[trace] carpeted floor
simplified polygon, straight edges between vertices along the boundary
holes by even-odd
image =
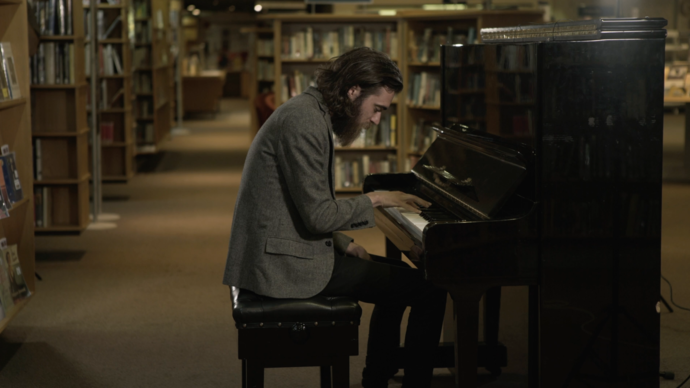
[[[106,185],[104,211],[121,215],[117,229],[105,231],[86,231],[80,236],[37,237],[37,272],[42,276],[35,297],[0,336],[0,387],[22,388],[27,387],[73,388],[102,387],[239,387],[241,374],[228,290],[221,282],[234,205],[243,162],[250,139],[247,131],[249,119],[246,101],[223,101],[223,112],[213,119],[207,118],[186,122],[190,135],[177,137],[166,143],[161,158],[147,163],[147,172],[138,174],[126,185]],[[674,298],[679,304],[690,305],[690,286],[687,281],[690,270],[690,243],[688,221],[690,214],[690,186],[667,184],[664,188],[663,272],[674,285]],[[504,292],[501,339],[509,348],[510,363],[500,381],[487,386],[504,387],[521,386],[525,369],[525,323],[526,289],[516,288]],[[690,371],[690,312],[678,310],[673,314],[662,312],[662,369],[677,372],[676,382],[662,382],[661,387],[675,387]],[[318,387],[318,368],[269,369],[266,374],[266,387]],[[360,335],[360,356],[351,358],[351,387],[359,387],[371,305],[364,305],[364,315]],[[384,254],[383,236],[376,228],[352,233],[357,241],[376,254]],[[438,370],[433,387],[452,387],[452,379],[447,370]],[[669,299],[668,286],[664,284],[661,291]]]

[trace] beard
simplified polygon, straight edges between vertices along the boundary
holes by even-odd
[[[351,110],[353,114],[352,116],[332,116],[332,122],[333,130],[340,145],[343,146],[348,146],[354,142],[363,130],[370,128],[370,122],[362,124],[359,119],[362,100],[358,99],[351,103],[353,104]]]

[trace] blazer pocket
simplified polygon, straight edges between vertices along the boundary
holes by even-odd
[[[314,251],[312,246],[306,243],[291,240],[276,238],[268,238],[266,244],[265,252],[271,254],[276,254],[287,255],[305,259],[314,259]]]

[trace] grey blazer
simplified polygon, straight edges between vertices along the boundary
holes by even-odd
[[[331,119],[320,92],[314,88],[310,88],[302,94],[291,99],[276,110],[264,124],[251,145],[245,164],[234,214],[228,254],[223,283],[272,297],[303,298],[314,296],[324,289],[330,278],[334,263],[334,248],[343,253],[351,239],[343,234],[333,232],[373,227],[375,223],[372,203],[367,196],[361,195],[346,199],[336,199],[334,187],[334,149]]]

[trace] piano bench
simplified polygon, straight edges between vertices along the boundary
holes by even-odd
[[[321,388],[349,388],[349,356],[358,355],[358,331],[362,310],[355,299],[344,297],[329,297],[317,296],[306,299],[278,299],[261,296],[247,290],[232,287],[233,315],[238,333],[238,356],[242,361],[242,388],[263,388],[265,368],[320,366]],[[333,379],[331,385],[331,370]]]

